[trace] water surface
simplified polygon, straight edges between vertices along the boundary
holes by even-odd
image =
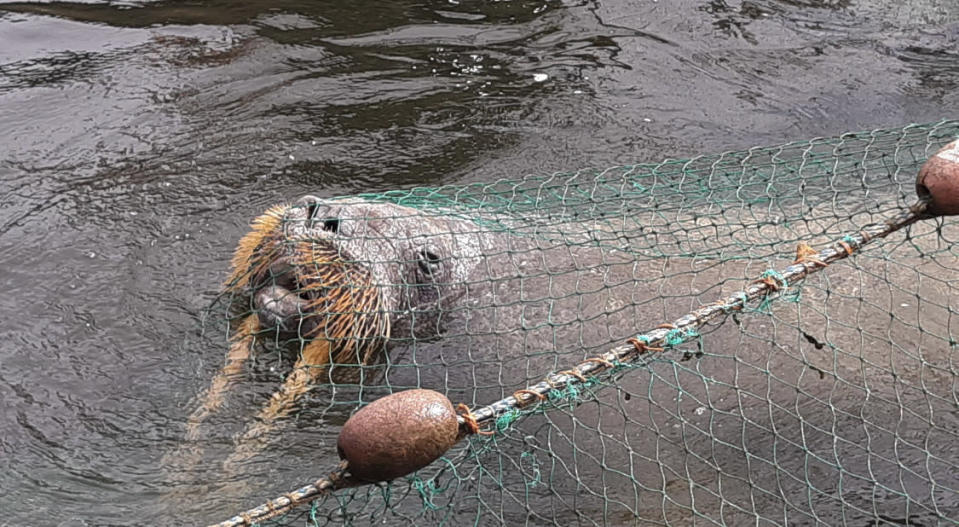
[[[251,218],[270,204],[309,192],[323,196],[500,178],[679,157],[957,116],[959,105],[959,4],[951,0],[818,0],[583,2],[452,2],[0,2],[0,277],[6,293],[0,297],[0,525],[175,524],[217,520],[258,498],[301,484],[315,477],[265,454],[251,471],[260,476],[253,488],[220,500],[203,493],[174,499],[181,484],[161,466],[161,456],[178,446],[193,399],[222,361],[224,337],[201,320],[224,277],[230,253]],[[335,430],[318,429],[315,437],[328,438]]]

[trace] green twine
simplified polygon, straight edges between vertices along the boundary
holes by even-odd
[[[799,303],[801,300],[802,289],[798,287],[794,287],[787,290],[781,297],[785,300],[792,303]]]
[[[495,428],[497,432],[502,432],[508,429],[514,422],[518,420],[521,414],[520,411],[514,408],[498,417],[495,422]]]
[[[684,339],[683,338],[682,330],[678,329],[669,330],[664,338],[664,347],[674,347],[678,345],[683,343]]]
[[[779,283],[780,289],[787,289],[790,285],[788,281],[781,273],[774,269],[767,269],[761,276],[762,279],[767,279],[771,278]]]
[[[694,328],[689,327],[685,328],[676,328],[669,331],[667,333],[663,340],[664,347],[671,348],[679,345],[691,338],[700,337],[699,333]]]
[[[431,501],[433,496],[442,492],[441,490],[437,488],[433,479],[430,479],[425,482],[417,476],[413,476],[413,486],[418,492],[425,508],[433,511],[441,509]]]
[[[631,182],[633,188],[636,189],[636,194],[644,194],[649,192],[649,188],[646,187],[639,183],[638,179],[633,178]]]
[[[623,362],[619,360],[613,360],[612,363],[613,367],[608,370],[609,375],[614,375],[625,369],[637,367],[637,365],[635,364]]]
[[[735,302],[724,305],[723,308],[724,312],[728,313],[736,310],[740,308],[744,308],[748,305],[749,297],[745,292],[741,291],[734,294],[739,300],[740,304],[735,303]]]
[[[758,304],[754,311],[766,314],[770,314],[771,310],[772,298],[768,295],[762,298],[762,301]]]
[[[533,479],[526,482],[526,489],[533,488],[542,483],[541,476],[541,472],[539,468],[539,464],[534,454],[528,451],[524,451],[519,458],[522,460],[529,460],[532,468],[532,473]]]
[[[568,384],[561,390],[557,389],[553,389],[548,392],[548,396],[551,401],[560,401],[565,400],[574,402],[579,399],[580,393],[578,389],[572,384]]]
[[[774,279],[779,285],[779,289],[783,291],[783,295],[789,289],[790,284],[782,274],[774,269],[769,269],[761,274],[761,279]],[[763,298],[759,305],[755,309],[755,311],[768,314],[771,313],[771,306],[773,299],[772,295],[766,294]]]

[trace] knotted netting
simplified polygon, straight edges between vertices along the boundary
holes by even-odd
[[[337,466],[336,432],[351,412],[389,393],[427,387],[473,409],[490,405],[546,378],[770,277],[796,260],[797,246],[829,247],[913,206],[918,168],[938,148],[959,136],[959,121],[944,121],[657,163],[331,199],[305,198],[267,213],[238,250],[228,291],[231,344],[227,364],[190,423],[197,431],[223,400],[265,374],[271,389],[258,391],[231,458],[241,467],[266,449],[279,448],[294,416],[308,412],[317,441],[312,458],[303,461],[303,484]],[[333,492],[264,525],[386,524],[791,525],[951,524],[959,521],[959,224],[948,217],[926,219],[868,244],[847,258],[705,325],[670,337],[674,341],[499,415],[439,460],[410,476]],[[258,479],[263,499],[289,491]]]

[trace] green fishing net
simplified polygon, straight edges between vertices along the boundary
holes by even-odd
[[[428,467],[395,481],[336,491],[263,525],[939,525],[959,521],[959,222],[934,217],[897,232],[767,298],[749,304],[634,361],[549,392],[547,399],[504,413],[483,428],[493,434],[469,436]],[[279,448],[291,420],[323,437],[301,475],[305,485],[336,466],[335,433],[351,412],[388,393],[419,387],[434,389],[475,410],[688,313],[742,290],[769,271],[791,265],[802,242],[817,249],[895,215],[915,203],[915,177],[923,161],[959,134],[959,121],[944,121],[676,160],[476,184],[412,189],[300,204],[302,220],[336,239],[352,237],[339,257],[355,268],[370,270],[358,285],[341,284],[338,294],[357,299],[367,290],[379,290],[381,304],[357,313],[351,324],[377,310],[390,316],[390,340],[370,360],[360,361],[363,337],[342,337],[328,321],[279,330],[264,321],[253,281],[228,295],[233,331],[248,314],[261,315],[249,375],[266,361],[279,366],[274,391],[289,377],[299,354],[314,340],[352,339],[333,367],[316,363],[310,390],[274,423],[263,448]],[[303,299],[297,310],[313,309],[331,289],[304,283],[273,279]],[[263,501],[288,490],[257,479]],[[250,422],[271,395],[261,390],[249,405]],[[319,318],[344,315],[339,303]],[[232,389],[244,394],[242,377]]]

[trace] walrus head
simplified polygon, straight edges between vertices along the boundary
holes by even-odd
[[[471,222],[446,216],[431,215],[412,208],[360,199],[324,200],[308,195],[291,205],[273,207],[254,221],[252,231],[241,240],[232,262],[233,270],[226,287],[232,292],[246,291],[263,329],[273,328],[286,335],[296,335],[306,340],[325,339],[331,342],[330,363],[365,364],[376,362],[384,343],[392,336],[424,338],[439,332],[439,317],[463,292],[464,282],[479,253],[479,241],[468,233],[476,230]]]
[[[252,455],[274,423],[294,410],[297,402],[317,381],[325,379],[335,384],[359,382],[382,375],[384,368],[365,369],[385,359],[384,345],[388,340],[429,338],[438,334],[443,315],[468,290],[467,278],[478,262],[486,238],[471,220],[459,219],[450,214],[434,215],[394,204],[361,199],[323,200],[307,195],[294,204],[273,207],[254,221],[251,232],[242,238],[232,260],[232,272],[225,286],[235,307],[247,313],[235,323],[226,360],[187,423],[187,438],[197,438],[204,418],[222,405],[227,391],[245,365],[261,335],[281,336],[280,342],[298,341],[299,355],[293,368],[243,435],[231,459],[236,461]]]

